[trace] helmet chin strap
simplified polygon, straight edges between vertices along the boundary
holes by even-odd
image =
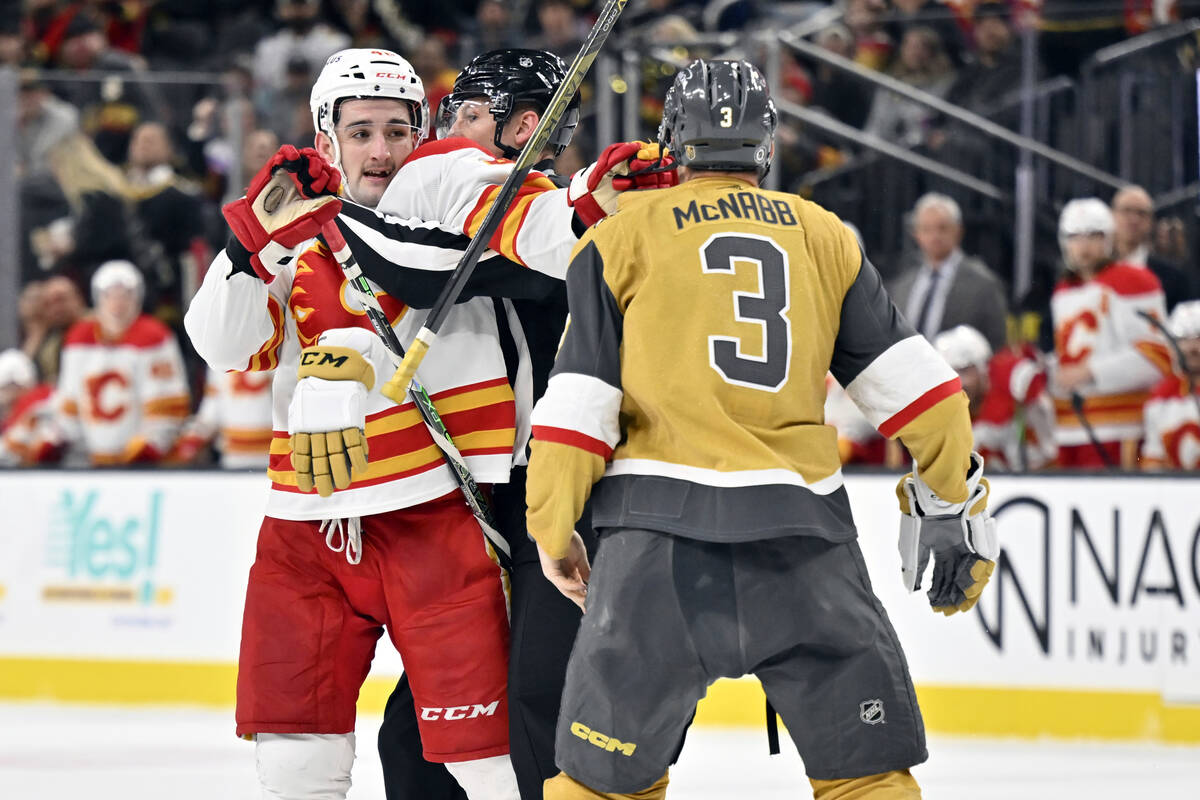
[[[335,132],[331,131],[327,132],[323,131],[330,140],[331,144],[333,157],[332,164],[342,175],[342,193],[345,198],[357,203],[359,202],[354,196],[344,169],[342,163],[340,144]]]

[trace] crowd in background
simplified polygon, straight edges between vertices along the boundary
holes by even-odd
[[[0,64],[20,68],[17,147],[20,209],[21,346],[0,356],[0,408],[7,463],[109,464],[143,462],[251,464],[270,427],[268,380],[208,373],[181,333],[182,314],[207,265],[228,235],[219,211],[282,143],[311,145],[314,134],[307,100],[313,79],[329,54],[345,47],[387,47],[407,56],[421,76],[432,108],[450,90],[460,65],[482,50],[508,46],[540,47],[571,59],[583,40],[601,3],[596,0],[448,0],[437,4],[402,0],[25,0],[0,3]],[[762,57],[749,34],[809,20],[825,6],[839,6],[842,15],[809,35],[821,47],[973,111],[984,112],[1017,92],[1021,71],[1018,32],[1022,24],[1040,27],[1038,75],[1073,74],[1094,50],[1199,12],[1200,3],[1141,0],[845,0],[835,3],[752,0],[631,0],[610,43],[644,51],[638,94],[642,135],[652,137],[674,64],[697,55]],[[1000,460],[1012,470],[1054,465],[1053,427],[1078,417],[1070,392],[1052,397],[1056,366],[1072,343],[1058,334],[1049,301],[1032,322],[1010,298],[1010,273],[993,252],[963,253],[971,228],[954,201],[934,192],[912,207],[907,235],[874,258],[901,313],[942,349],[968,386],[976,412],[1004,405],[1004,419],[983,414],[977,436],[998,424],[1020,443]],[[972,138],[926,107],[785,52],[780,86],[783,99],[822,109],[848,125],[936,156],[969,147]],[[1163,299],[1160,323],[1200,295],[1200,278],[1181,218],[1157,217],[1149,193],[1133,187],[1111,198],[1113,257],[1153,275]],[[78,397],[66,397],[60,372],[72,369],[72,347],[122,339],[136,338],[141,356],[136,369],[156,387],[135,408],[141,421],[111,427],[103,446],[86,439],[87,418],[116,412],[120,383],[67,380]],[[843,163],[855,153],[784,116],[778,132],[776,164],[786,189],[797,190],[806,174]],[[843,432],[843,456],[851,463],[897,464],[904,456],[862,428],[831,385],[829,417]],[[557,166],[561,174],[581,168],[603,147],[590,124],[595,91],[584,85],[584,124]],[[1174,463],[1140,432],[1114,459],[1119,465],[1198,468],[1200,456]],[[1183,357],[1170,349],[1158,377],[1180,379],[1183,394],[1192,391]],[[1186,350],[1199,335],[1182,322],[1175,328]],[[1139,405],[1161,395],[1150,385],[1137,387]]]

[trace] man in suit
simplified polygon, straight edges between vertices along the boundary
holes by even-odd
[[[920,263],[902,274],[888,285],[888,291],[897,307],[917,331],[932,341],[937,334],[961,324],[968,324],[980,331],[994,351],[999,351],[1006,343],[1007,298],[1004,284],[981,260],[964,254],[960,247],[963,233],[961,210],[953,198],[937,193],[927,193],[918,200],[913,211],[913,235],[920,251]]]
[[[1114,244],[1116,259],[1124,263],[1147,268],[1159,279],[1165,295],[1168,313],[1180,302],[1197,297],[1196,290],[1187,274],[1177,266],[1150,253],[1150,242],[1154,224],[1154,207],[1152,198],[1141,186],[1129,185],[1117,191],[1112,198],[1111,207],[1115,221]]]

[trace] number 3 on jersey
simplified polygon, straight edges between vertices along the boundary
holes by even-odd
[[[734,320],[759,324],[762,329],[761,356],[748,355],[743,351],[742,340],[736,337],[709,335],[709,363],[727,383],[743,387],[776,392],[787,382],[791,358],[791,324],[787,314],[790,305],[788,255],[772,238],[743,233],[739,234],[715,234],[700,247],[701,271],[708,276],[736,275],[738,262],[758,265],[759,293],[733,291]]]

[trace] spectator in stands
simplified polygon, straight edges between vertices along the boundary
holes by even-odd
[[[509,4],[494,0],[480,0],[473,18],[463,21],[459,26],[461,35],[459,39],[458,60],[464,63],[478,53],[497,49],[523,46],[519,40],[519,33],[513,30],[511,22]]]
[[[887,18],[892,37],[895,41],[902,41],[907,31],[915,27],[928,27],[936,33],[948,56],[955,65],[962,64],[967,48],[963,30],[948,4],[942,0],[892,0],[892,8]]]
[[[1051,390],[1055,398],[1060,466],[1081,468],[1134,467],[1138,442],[1143,437],[1142,410],[1151,390],[1171,368],[1166,344],[1144,314],[1165,319],[1165,303],[1159,280],[1147,269],[1116,261],[1113,257],[1114,218],[1107,204],[1094,197],[1069,201],[1059,219],[1059,238],[1066,270],[1051,299],[1057,367],[1052,373]]]
[[[218,203],[228,201],[240,196],[254,171],[239,174],[240,145],[251,132],[259,127],[256,110],[250,98],[253,87],[253,59],[247,56],[233,57],[223,76],[223,91],[218,95],[210,95],[197,101],[192,110],[192,119],[186,130],[188,161],[192,171],[204,175],[205,196]]]
[[[275,0],[275,15],[284,28],[258,42],[255,52],[253,72],[258,88],[270,92],[283,90],[287,86],[289,65],[296,58],[306,62],[309,76],[315,76],[330,55],[350,45],[350,36],[320,21],[321,0]]]
[[[1081,2],[1077,0],[1042,0],[1040,14],[1038,44],[1041,58],[1051,75],[1076,75],[1081,64],[1097,50],[1120,41],[1127,37],[1126,22],[1123,16],[1124,3],[1100,2]]]
[[[1196,297],[1195,289],[1187,273],[1177,266],[1151,253],[1152,235],[1154,231],[1154,207],[1152,198],[1141,186],[1131,185],[1116,191],[1111,202],[1111,208],[1115,222],[1114,247],[1116,259],[1125,263],[1147,268],[1155,274],[1162,286],[1169,312],[1181,302]]]
[[[994,352],[1005,346],[1007,308],[1006,291],[1000,279],[979,259],[965,255],[960,247],[963,235],[962,215],[958,204],[945,194],[929,193],[919,198],[912,212],[912,231],[920,253],[920,263],[904,272],[888,286],[888,291],[896,305],[918,332],[931,341],[939,332],[964,324],[971,324],[980,331]]]
[[[935,347],[957,373],[968,398],[976,449],[985,458],[989,469],[1027,470],[1040,468],[1054,461],[1057,450],[1054,438],[1054,407],[1047,391],[1047,376],[1037,354],[1028,344],[1022,348],[1006,347],[994,353],[984,336],[971,325],[960,325],[938,334],[934,341]]]
[[[0,66],[19,68],[26,63],[26,41],[21,31],[21,18],[14,8],[7,13],[0,14]],[[0,8],[0,13],[7,9]]]
[[[1169,262],[1180,265],[1192,263],[1188,241],[1187,231],[1182,220],[1179,216],[1171,216],[1158,219],[1155,225],[1152,253],[1156,256]],[[1194,266],[1190,278],[1194,287],[1200,290],[1200,276],[1195,275]]]
[[[1021,78],[1021,54],[1016,44],[1008,3],[1001,0],[986,0],[975,6],[973,14],[974,48],[947,95],[947,100],[977,113],[985,114],[996,109],[998,101],[1019,90]]]
[[[244,139],[241,157],[243,175],[253,176],[262,165],[273,156],[280,146],[280,140],[273,131],[266,129],[259,129],[250,132]]]
[[[10,349],[0,353],[0,466],[12,466],[28,461],[31,447],[35,440],[41,419],[41,413],[47,406],[53,391],[51,384],[38,382],[33,362],[20,350]]]
[[[419,75],[425,88],[427,101],[431,110],[436,112],[443,97],[451,91],[459,69],[450,63],[445,42],[440,36],[431,35],[423,38],[420,44],[413,50],[410,62]]]
[[[166,127],[159,123],[148,122],[135,129],[131,138],[127,170],[135,214],[141,225],[141,232],[150,246],[144,254],[145,265],[150,275],[147,305],[159,319],[177,328],[181,325],[188,287],[198,286],[198,268],[209,263],[210,255],[204,242],[204,219],[200,201],[195,188],[178,178],[173,165],[176,159],[172,142]]]
[[[813,91],[811,105],[823,109],[837,119],[856,128],[862,128],[866,122],[874,90],[871,85],[827,64],[819,62],[812,66]],[[847,27],[841,24],[834,24],[825,28],[816,35],[815,44],[845,58],[851,59],[855,58],[855,43],[854,36]]]
[[[539,36],[534,37],[529,47],[547,50],[561,57],[568,63],[574,58],[587,35],[589,27],[568,0],[538,0],[536,7],[537,11],[537,18],[541,31]]]
[[[913,27],[906,32],[900,46],[898,58],[888,71],[891,76],[912,86],[939,97],[946,95],[955,79],[955,71],[935,31],[926,27]],[[925,106],[887,90],[877,90],[874,96],[865,130],[889,141],[914,147],[925,142],[936,113]]]
[[[259,118],[265,120],[282,142],[301,146],[312,141],[313,133],[308,105],[308,95],[312,81],[311,66],[306,58],[294,54],[287,62],[284,83],[281,87],[259,92],[257,106]]]
[[[136,243],[129,203],[131,193],[123,171],[107,160],[86,136],[77,135],[61,142],[50,154],[49,160],[54,180],[65,197],[69,221],[61,245],[67,249],[61,253],[52,248],[49,255],[56,256],[47,267],[73,278],[81,285],[87,285],[95,268],[105,261],[132,257],[139,247]],[[39,242],[35,239],[35,249],[39,249]]]
[[[881,71],[885,69],[891,59],[894,42],[888,34],[882,13],[885,6],[883,0],[848,0],[844,17],[845,24],[854,36],[854,60],[865,67]]]
[[[49,170],[49,153],[61,142],[79,131],[79,111],[75,106],[53,95],[31,70],[21,73],[17,110],[18,120],[17,158],[16,162],[19,173],[24,176],[43,173]]]
[[[130,133],[139,121],[161,118],[160,104],[156,90],[148,83],[111,76],[98,80],[81,76],[78,80],[58,82],[54,91],[81,111],[83,128],[107,160],[116,163],[122,161],[127,151]],[[97,18],[85,8],[75,15],[65,29],[55,65],[63,69],[78,72],[100,71],[108,73],[124,73],[132,77],[144,72],[142,60],[136,56],[111,48]]]
[[[94,466],[160,461],[174,443],[180,426],[191,408],[179,346],[171,330],[151,316],[141,313],[143,282],[141,274],[129,261],[110,261],[98,268],[91,282],[96,314],[77,323],[67,332],[62,359],[62,368],[54,402],[54,425],[40,449],[39,460],[48,460],[78,451]]]
[[[22,331],[21,350],[32,360],[42,381],[53,385],[57,384],[62,348],[67,330],[83,317],[87,310],[80,292],[75,283],[65,276],[55,276],[46,280],[30,283],[23,290],[18,302],[18,310]]]
[[[333,24],[348,33],[351,39],[351,47],[360,48],[385,48],[391,45],[387,30],[380,15],[371,0],[334,0],[329,11]],[[396,7],[397,4],[392,6],[392,14],[407,28],[417,29],[401,16],[402,10]],[[405,45],[409,44],[409,37],[405,36]]]

